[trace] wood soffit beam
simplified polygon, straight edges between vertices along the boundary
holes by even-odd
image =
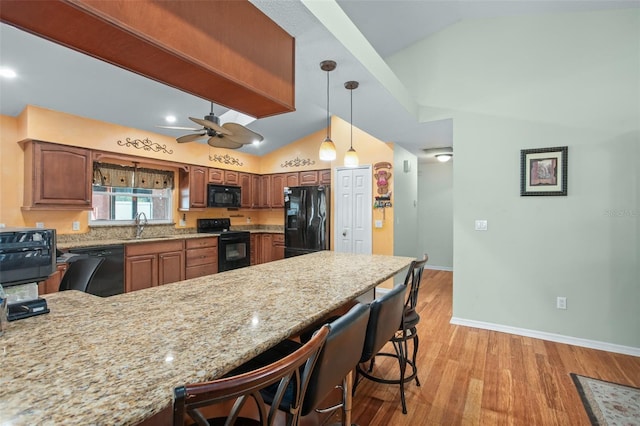
[[[167,1],[137,0],[2,0],[0,20],[23,30],[220,105],[260,118],[295,110],[295,40],[248,1],[201,0]]]

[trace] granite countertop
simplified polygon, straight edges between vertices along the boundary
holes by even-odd
[[[46,295],[51,313],[9,323],[8,329],[0,339],[0,424],[22,425],[41,424],[66,424],[72,419],[75,424],[105,424],[134,425],[173,405],[173,388],[188,383],[214,379],[309,325],[407,267],[413,258],[376,255],[361,255],[324,251],[105,298],[74,291],[68,291]]]
[[[112,238],[90,239],[83,238],[77,239],[68,238],[56,244],[58,249],[63,250],[74,248],[80,248],[97,246],[146,243],[164,241],[211,237],[217,237],[221,233],[178,233],[180,234],[149,236],[144,236],[141,238]],[[245,230],[251,233],[276,233],[283,234],[284,230],[253,229]]]

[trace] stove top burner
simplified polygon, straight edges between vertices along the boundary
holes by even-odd
[[[213,218],[211,219],[197,219],[197,233],[217,233],[222,234],[226,236],[241,235],[246,235],[250,234],[249,231],[230,231],[230,218]]]

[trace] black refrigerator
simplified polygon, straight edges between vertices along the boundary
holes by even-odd
[[[328,185],[319,186],[285,187],[285,257],[291,257],[317,251],[330,249],[329,229],[330,203],[330,189]]]

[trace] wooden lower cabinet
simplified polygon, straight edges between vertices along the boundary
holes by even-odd
[[[208,237],[206,238],[201,238],[185,240],[185,246],[186,250],[185,261],[186,265],[185,270],[185,278],[188,279],[218,273],[218,237]]]
[[[276,233],[256,233],[251,235],[251,265],[269,262],[285,258],[284,257],[284,234]]]
[[[272,260],[277,260],[284,259],[285,243],[284,234],[273,234],[272,243]]]
[[[62,278],[68,267],[67,262],[62,264],[58,264],[55,271],[44,281],[38,282],[38,294],[41,295],[53,293],[58,292]]]
[[[252,266],[260,263],[261,241],[261,234],[252,233],[250,236],[250,265]]]
[[[125,291],[129,292],[184,280],[185,274],[184,240],[174,241],[130,244],[125,247]]]

